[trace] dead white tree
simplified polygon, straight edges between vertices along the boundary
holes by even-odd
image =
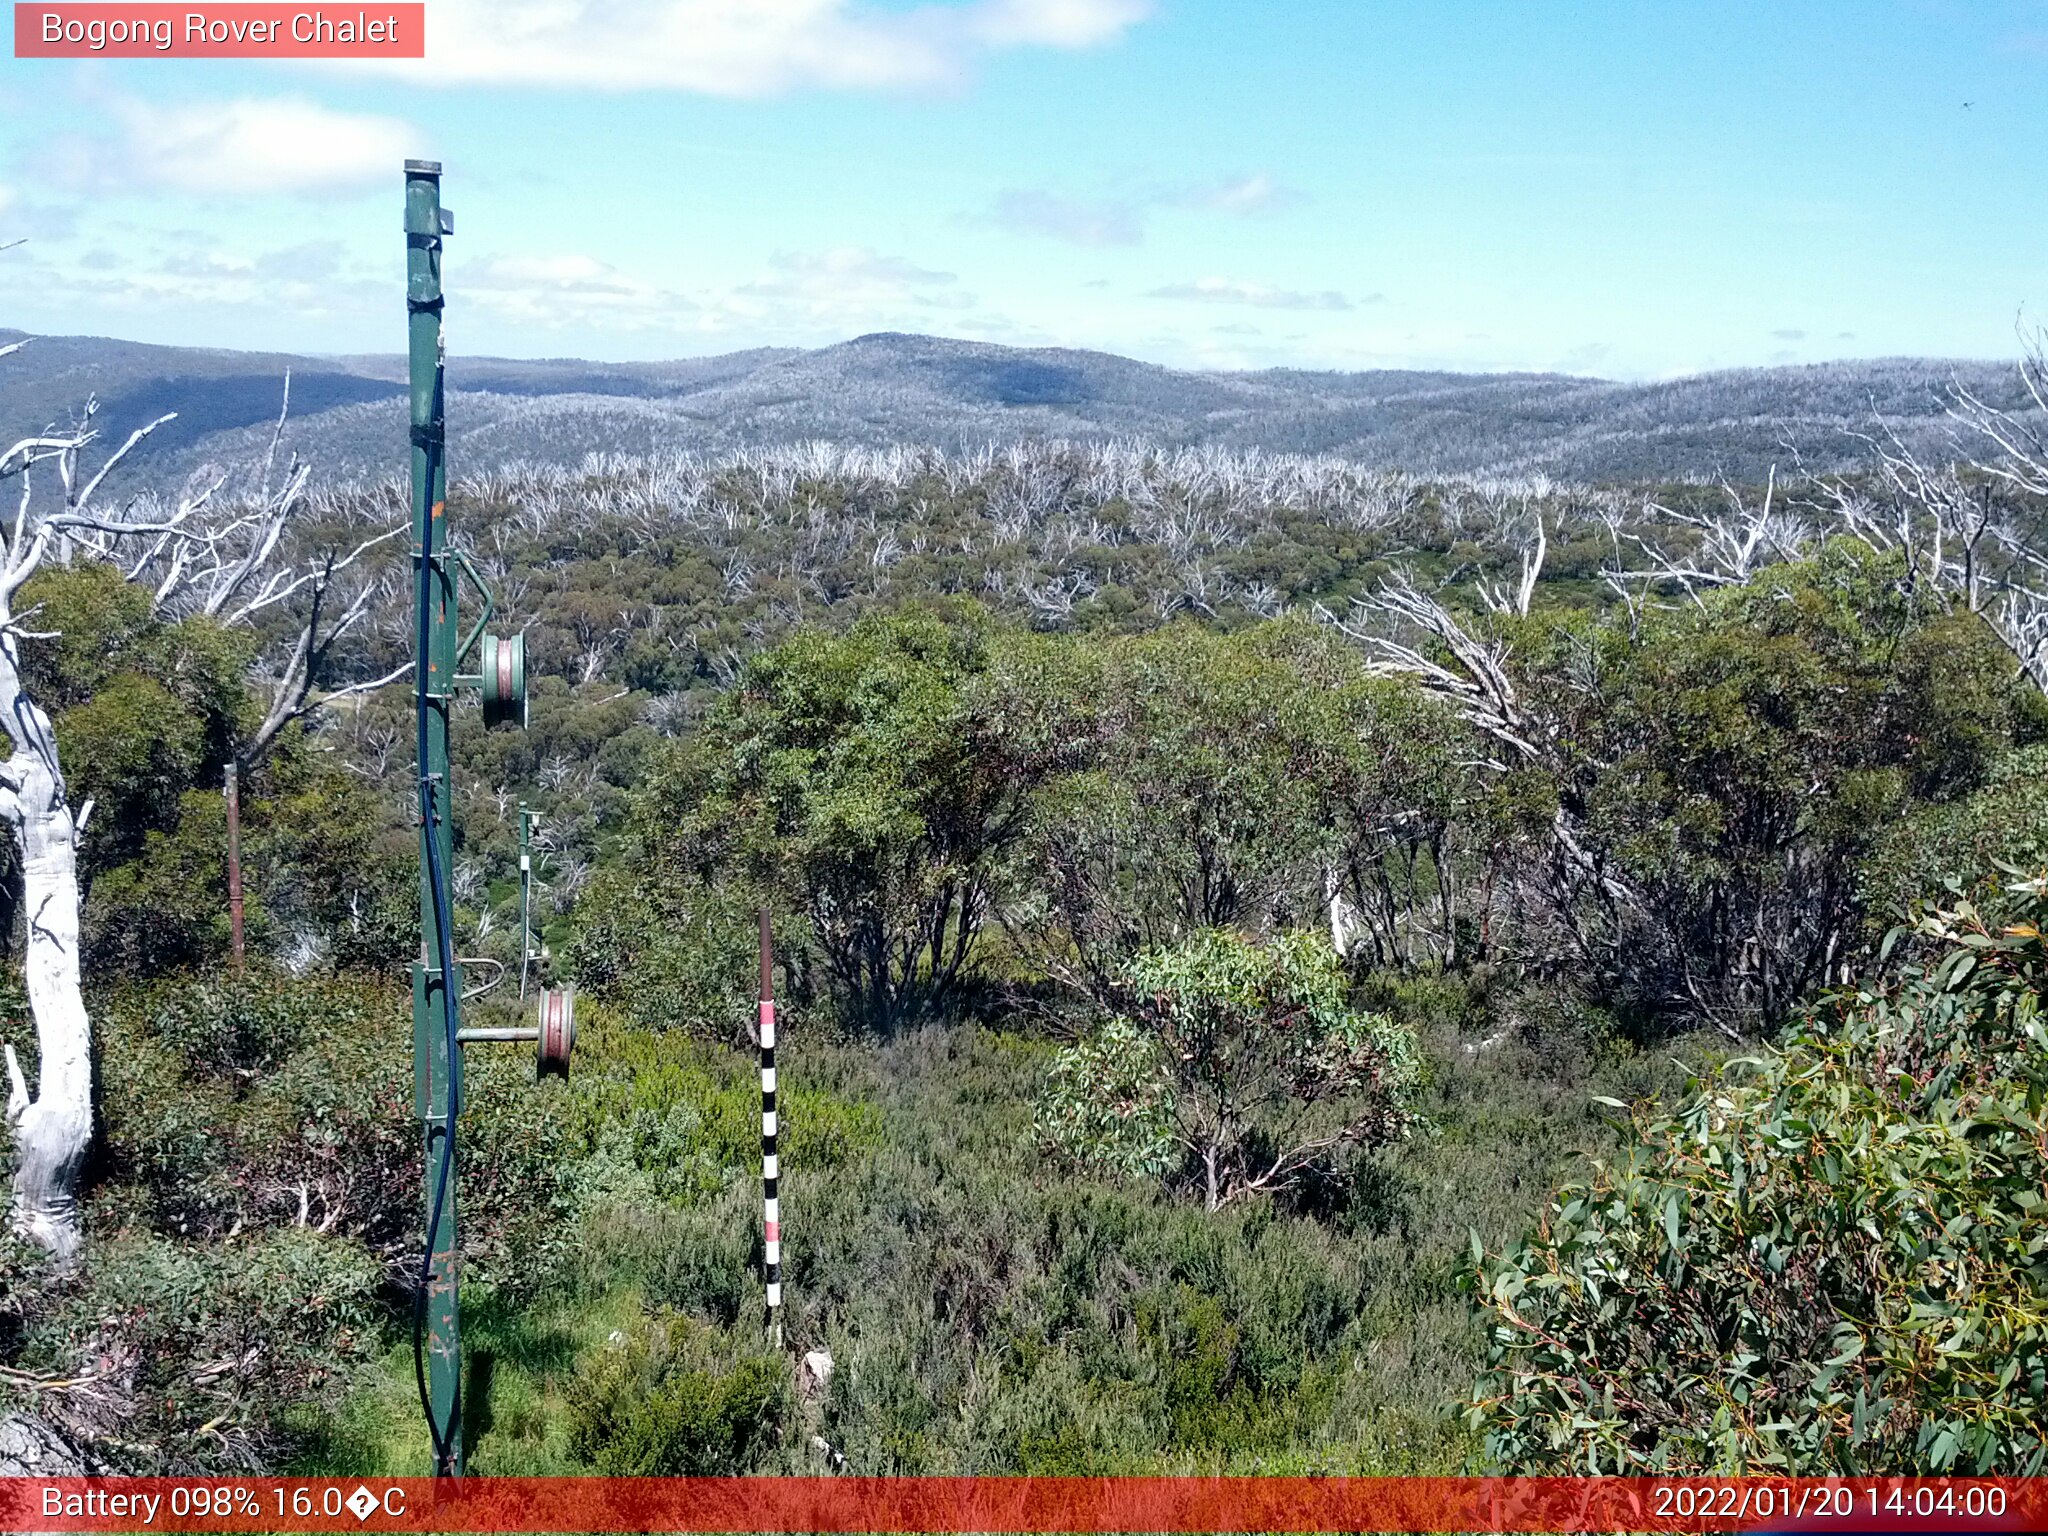
[[[1548,540],[1544,519],[1539,511],[1534,519],[1534,536],[1520,545],[1520,577],[1516,588],[1510,593],[1501,582],[1482,579],[1477,584],[1477,590],[1483,604],[1490,612],[1528,617],[1537,582],[1547,558]]]
[[[1727,506],[1720,512],[1695,512],[1650,502],[1642,509],[1641,520],[1688,528],[1696,534],[1696,549],[1682,555],[1639,533],[1622,534],[1614,522],[1607,523],[1614,543],[1614,557],[1601,573],[1607,587],[1623,596],[1632,617],[1636,615],[1646,588],[1674,588],[1699,605],[1706,590],[1747,584],[1763,567],[1799,557],[1812,541],[1812,525],[1801,511],[1781,500],[1775,464],[1769,471],[1762,497],[1753,503],[1725,479],[1720,486]],[[1624,542],[1634,551],[1628,558],[1621,555]]]
[[[1953,425],[1954,457],[1932,465],[1920,457],[1889,427],[1863,437],[1874,471],[1864,480],[1836,476],[1819,482],[1813,500],[1837,528],[1877,549],[1902,553],[1909,582],[1926,582],[1985,621],[2038,688],[2048,691],[2048,549],[2042,542],[2042,518],[2048,503],[2048,337],[2038,330],[2024,337],[2018,375],[2030,409],[2011,410],[1989,403],[1958,380],[1950,385],[1949,417]]]
[[[23,438],[0,452],[0,483],[19,481],[12,522],[0,526],[0,723],[12,751],[0,768],[0,814],[18,846],[27,934],[24,973],[37,1040],[37,1082],[33,1094],[11,1041],[3,1049],[9,1081],[7,1112],[17,1151],[10,1224],[65,1266],[75,1259],[81,1239],[77,1193],[92,1126],[92,1033],[80,983],[78,846],[92,807],[71,805],[50,717],[28,688],[21,661],[21,644],[53,637],[33,627],[34,609],[17,609],[21,589],[44,564],[98,560],[151,587],[157,608],[170,615],[201,611],[222,624],[243,624],[297,601],[304,606],[297,642],[277,674],[259,739],[266,745],[310,707],[312,674],[335,638],[336,622],[320,614],[336,576],[391,533],[377,534],[348,555],[327,554],[294,562],[283,555],[288,525],[301,505],[306,472],[295,463],[275,494],[267,489],[248,506],[218,503],[219,479],[168,501],[141,497],[114,511],[101,501],[114,474],[174,412],[137,428],[93,469],[85,455],[99,440],[96,402],[89,400],[76,425]],[[343,628],[361,614],[369,599],[362,596],[343,607]]]
[[[1434,594],[1419,590],[1405,572],[1397,571],[1341,618],[1323,609],[1322,617],[1361,646],[1372,673],[1409,679],[1473,728],[1486,755],[1470,765],[1491,773],[1558,765],[1557,721],[1524,698],[1511,665],[1512,647],[1499,625],[1469,622]],[[1529,898],[1558,914],[1564,930],[1588,962],[1603,958],[1617,941],[1618,915],[1644,913],[1646,900],[1614,866],[1589,845],[1582,822],[1564,799],[1551,817],[1547,869]],[[1481,596],[1495,614],[1526,618],[1549,547],[1540,519],[1527,531],[1520,553],[1520,578],[1512,592],[1498,586]],[[1608,917],[1597,929],[1570,917],[1586,901]],[[1332,905],[1333,931],[1342,920]]]
[[[170,618],[200,613],[225,627],[270,624],[280,640],[257,665],[266,707],[260,723],[237,747],[236,762],[245,769],[264,758],[288,726],[345,699],[392,683],[410,672],[409,662],[379,677],[317,689],[337,648],[389,592],[389,581],[368,574],[371,554],[408,530],[404,521],[391,521],[299,551],[286,548],[288,536],[316,510],[306,496],[312,468],[294,455],[280,477],[274,469],[289,411],[290,379],[286,374],[280,411],[254,490],[218,516],[186,518],[160,534],[125,566],[130,579],[153,583],[157,610]]]
[[[21,481],[15,515],[0,539],[0,722],[12,751],[0,768],[0,812],[18,847],[27,932],[24,977],[36,1029],[39,1079],[32,1095],[11,1041],[3,1046],[9,1085],[7,1113],[16,1148],[12,1227],[68,1266],[79,1247],[78,1181],[92,1131],[91,1031],[82,995],[78,948],[80,900],[76,850],[91,804],[74,809],[69,799],[50,717],[26,688],[20,654],[21,642],[47,637],[29,627],[33,613],[15,611],[20,588],[53,555],[70,558],[75,546],[154,535],[165,529],[100,515],[94,499],[108,477],[168,416],[139,428],[88,479],[79,480],[79,453],[94,437],[91,404],[77,428],[25,437],[0,453],[0,481]],[[32,469],[53,463],[62,495],[39,504],[33,493]]]

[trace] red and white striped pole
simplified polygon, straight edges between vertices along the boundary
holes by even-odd
[[[760,942],[759,1044],[762,1099],[762,1148],[764,1267],[766,1321],[776,1349],[782,1348],[781,1307],[778,1131],[775,1050],[775,1009],[772,980],[772,955],[769,911],[762,907],[759,916]]]

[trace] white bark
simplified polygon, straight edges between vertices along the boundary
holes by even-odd
[[[27,936],[24,974],[39,1046],[37,1086],[32,1098],[11,1043],[5,1049],[10,1085],[7,1113],[17,1149],[10,1224],[66,1265],[75,1258],[81,1240],[77,1185],[92,1134],[91,1025],[82,997],[78,949],[80,897],[76,868],[77,823],[67,798],[48,717],[22,692],[15,635],[0,627],[0,715],[14,750],[0,769],[0,813],[14,837],[21,861]]]
[[[0,813],[20,852],[26,929],[25,977],[38,1045],[37,1082],[32,1092],[11,1043],[4,1047],[9,1087],[6,1111],[17,1149],[10,1224],[64,1265],[74,1262],[82,1242],[78,1185],[92,1136],[92,1031],[82,992],[79,947],[81,903],[76,854],[86,815],[70,806],[48,714],[24,691],[18,648],[23,639],[46,638],[23,626],[16,595],[48,556],[105,560],[133,581],[151,583],[160,613],[201,612],[225,624],[245,623],[292,600],[304,605],[304,621],[273,688],[263,725],[244,761],[261,753],[287,724],[321,706],[311,689],[315,666],[370,604],[367,587],[330,615],[337,573],[349,569],[397,530],[376,531],[345,555],[333,551],[294,566],[277,557],[287,524],[300,505],[307,472],[295,460],[278,490],[270,488],[276,437],[253,502],[215,508],[219,481],[168,506],[147,497],[121,513],[101,513],[93,499],[122,463],[169,415],[134,431],[89,474],[81,459],[96,437],[92,400],[69,432],[40,434],[0,449],[0,480],[21,482],[12,517],[0,525],[0,725],[12,750],[0,768]],[[30,489],[32,476],[42,465],[53,469],[59,495],[39,502]]]

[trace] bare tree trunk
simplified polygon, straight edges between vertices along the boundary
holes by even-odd
[[[253,764],[288,724],[338,699],[392,682],[409,667],[314,698],[314,676],[340,636],[368,613],[375,580],[363,580],[337,614],[335,577],[405,530],[403,522],[363,540],[349,553],[331,549],[295,567],[277,558],[279,544],[301,501],[309,470],[295,459],[282,487],[272,491],[270,473],[279,439],[274,433],[255,506],[212,506],[224,477],[181,497],[175,505],[137,504],[132,515],[99,512],[93,498],[131,453],[176,414],[166,413],[134,431],[89,472],[80,456],[99,436],[91,399],[77,428],[0,446],[0,480],[21,479],[13,519],[0,525],[0,726],[13,750],[0,767],[0,816],[15,836],[22,863],[21,909],[27,923],[26,981],[39,1047],[37,1090],[33,1097],[11,1044],[4,1052],[9,1081],[6,1114],[17,1144],[11,1225],[69,1265],[82,1242],[77,1193],[92,1133],[92,1039],[81,990],[77,845],[92,805],[71,811],[49,717],[23,690],[17,645],[22,638],[54,638],[20,628],[13,600],[46,559],[68,564],[76,556],[107,561],[131,580],[152,582],[157,612],[176,599],[230,628],[292,603],[305,614],[274,685],[263,724],[237,757]],[[38,465],[54,465],[59,496],[37,500],[30,494],[30,473]],[[16,342],[0,345],[0,357],[20,349]]]
[[[33,1099],[11,1044],[4,1049],[10,1084],[7,1112],[17,1146],[11,1225],[67,1265],[75,1257],[81,1240],[77,1190],[92,1131],[90,1021],[83,1002],[79,961],[80,893],[76,865],[78,822],[68,803],[47,715],[21,693],[13,636],[0,634],[0,712],[16,748],[0,769],[0,816],[11,826],[21,858],[26,941],[25,978],[38,1041],[38,1082]]]

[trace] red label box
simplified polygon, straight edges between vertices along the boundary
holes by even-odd
[[[207,3],[184,5],[153,3],[25,3],[14,4],[14,56],[18,58],[424,58],[425,30],[423,0],[345,0],[339,4]]]

